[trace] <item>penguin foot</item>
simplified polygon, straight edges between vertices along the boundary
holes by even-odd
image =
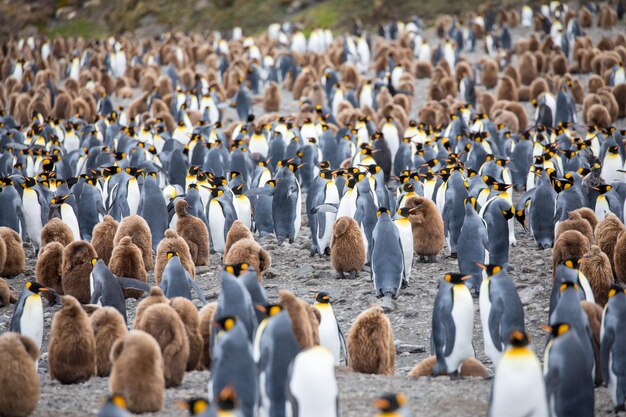
[[[358,278],[359,274],[356,270],[354,270],[350,272],[350,279],[354,279]]]
[[[511,265],[509,265],[511,264],[507,265],[506,270],[507,268],[507,272],[511,272],[515,270],[515,268]]]
[[[423,263],[427,263],[427,258],[424,256],[420,256],[418,260],[418,262]]]
[[[324,255],[326,256],[330,256],[331,252],[330,254],[330,247],[326,247],[324,250]]]
[[[460,380],[461,378],[459,373],[458,370],[455,371],[449,374],[451,380]]]
[[[407,288],[409,284],[408,284],[407,280],[403,279],[401,285],[401,289],[403,289]]]
[[[458,253],[454,252],[452,253],[451,253],[449,257],[455,259],[457,258],[457,254]]]
[[[337,279],[345,279],[345,276],[343,272],[339,272],[337,275]]]
[[[310,257],[314,257],[317,253],[317,250],[315,248],[311,248],[310,253]]]
[[[427,259],[427,263],[436,263],[437,261],[437,256],[435,255],[431,255],[433,256],[428,256]]]

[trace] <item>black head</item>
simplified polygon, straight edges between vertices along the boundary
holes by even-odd
[[[315,301],[321,303],[326,304],[330,303],[331,299],[330,295],[326,292],[325,291],[321,291],[315,295]]]

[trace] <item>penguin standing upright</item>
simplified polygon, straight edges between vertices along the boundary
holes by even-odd
[[[36,344],[39,349],[41,349],[43,338],[44,323],[43,308],[43,304],[40,293],[48,291],[47,288],[34,281],[28,281],[20,294],[10,325],[10,331],[22,334],[31,338]]]
[[[312,253],[317,253],[321,255],[330,253],[330,245],[333,226],[337,217],[337,213],[332,211],[319,211],[317,206],[326,205],[339,206],[340,201],[338,189],[334,181],[332,172],[328,170],[322,170],[314,183],[320,186],[312,186],[308,193],[315,193],[311,197],[310,202],[309,223],[312,234]],[[309,201],[309,194],[307,194],[307,201]]]
[[[530,348],[527,334],[519,330],[515,330],[510,334],[508,345],[496,367],[488,414],[491,417],[524,417],[528,416],[539,417],[549,417],[549,413],[547,401],[545,384],[540,363],[534,351]]]
[[[401,216],[393,221],[398,231],[402,249],[404,262],[403,277],[403,285],[408,285],[410,281],[410,276],[412,268],[414,250],[412,225],[408,218],[416,210],[408,207],[401,207],[396,212]]]
[[[391,219],[389,210],[386,208],[380,208],[377,212],[378,220],[372,234],[372,243],[370,247],[371,271],[371,277],[375,287],[376,297],[391,296],[394,300],[398,297],[400,289],[402,285],[403,277],[404,265],[402,243],[398,230]]]
[[[625,362],[626,342],[626,333],[623,328],[624,324],[623,318],[626,313],[626,292],[622,286],[614,284],[608,292],[609,299],[604,311],[601,328],[601,341],[600,360],[603,379],[608,385],[615,411],[624,410],[626,403],[626,366]]]
[[[485,271],[487,275],[480,287],[480,297],[479,301],[485,353],[497,367],[503,351],[507,345],[509,337],[513,331],[524,331],[524,313],[521,301],[513,283],[501,265],[480,265]]]
[[[48,215],[49,219],[55,217],[59,218],[68,225],[73,234],[75,241],[81,240],[80,228],[76,212],[72,206],[66,202],[70,197],[72,195],[64,195],[60,196],[57,196],[50,200],[50,211]]]
[[[327,292],[319,292],[315,297],[315,302],[314,307],[320,312],[321,318],[319,327],[320,345],[327,347],[331,351],[334,356],[336,365],[340,365],[341,351],[343,348],[344,354],[347,354],[345,343],[345,338],[339,326],[330,302],[331,299]]]
[[[335,373],[335,366],[333,354],[324,346],[313,346],[299,353],[293,360],[288,374],[286,387],[289,404],[292,416],[307,417],[316,417],[320,415],[328,417],[339,417],[339,390]]]
[[[41,191],[33,178],[25,178],[25,181],[20,184],[23,188],[22,197],[22,205],[27,233],[33,247],[35,254],[38,254],[41,243],[40,238],[42,230],[48,219],[48,205]]]
[[[489,245],[487,231],[484,220],[480,218],[475,208],[476,200],[474,197],[465,200],[465,216],[459,237],[458,244],[457,260],[460,273],[473,276],[466,282],[473,294],[477,293],[482,281],[482,272],[477,263],[482,263],[489,262],[489,256],[488,247]]]
[[[225,246],[226,236],[233,222],[237,219],[236,210],[232,202],[232,199],[225,195],[224,190],[220,188],[210,188],[212,196],[211,200],[207,206],[207,217],[209,224],[209,234],[211,242],[211,249],[213,253],[223,253]]]
[[[472,276],[453,273],[447,273],[442,280],[434,303],[432,319],[431,348],[434,352],[436,357],[436,363],[433,369],[433,376],[437,376],[447,372],[453,378],[458,377],[460,367],[466,359],[474,356],[474,349],[472,344],[474,308],[471,294],[468,288],[462,282]]]
[[[488,244],[489,262],[493,264],[501,265],[505,268],[509,268],[509,230],[508,221],[514,217],[515,213],[514,207],[505,198],[498,196],[494,196],[482,207],[479,213],[485,224],[488,238]]]
[[[280,245],[287,238],[291,244],[294,242],[298,234],[301,224],[301,192],[299,183],[296,177],[297,165],[289,161],[283,161],[278,165],[281,167],[279,171],[278,182],[274,190],[272,204],[272,215],[274,223],[275,234]]]

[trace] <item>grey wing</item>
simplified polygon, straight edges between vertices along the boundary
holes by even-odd
[[[187,278],[189,282],[189,283],[193,288],[197,294],[201,302],[205,305],[208,303],[202,291],[199,287],[195,280],[190,277],[187,274]]]
[[[10,329],[12,332],[21,333],[20,318],[23,312],[25,301],[24,297],[20,294],[20,299],[16,305],[15,309],[10,325]]]
[[[345,361],[345,365],[349,367],[349,360],[348,356],[347,343],[344,335],[337,321],[338,334],[339,334],[341,350],[343,351]]]
[[[492,301],[491,308],[489,315],[488,322],[490,335],[494,345],[499,351],[503,351],[503,342],[501,332],[501,325],[502,315],[504,310],[502,300],[498,298],[498,299]],[[483,329],[484,332],[487,329]]]
[[[132,278],[122,277],[117,277],[118,282],[123,289],[134,289],[146,292],[150,292],[150,286],[146,283],[140,280]]]
[[[455,333],[456,331],[453,317],[452,316],[452,307],[450,310],[444,309],[442,312],[442,317],[443,327],[445,338],[445,351],[444,353],[446,357],[451,354],[455,343]],[[453,297],[451,301],[453,303]]]
[[[609,381],[609,361],[610,355],[613,345],[615,338],[615,334],[613,326],[609,325],[605,327],[600,347],[600,363],[602,375],[604,381]],[[609,312],[608,307],[605,313],[605,317],[608,317]]]

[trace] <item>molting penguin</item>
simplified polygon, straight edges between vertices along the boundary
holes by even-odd
[[[626,314],[626,294],[623,287],[619,285],[613,285],[609,291],[609,299],[603,315],[601,329],[601,353],[600,362],[603,376],[603,380],[607,382],[615,410],[624,410],[626,403],[626,388],[624,384],[626,380],[624,351],[626,347],[626,334],[621,330],[624,314]]]
[[[453,378],[457,378],[459,369],[466,359],[474,356],[474,351],[472,343],[474,311],[472,297],[468,288],[462,282],[472,276],[468,275],[464,276],[459,274],[447,273],[442,280],[434,303],[432,321],[431,347],[437,357],[437,362],[433,370],[433,377],[446,372]]]

